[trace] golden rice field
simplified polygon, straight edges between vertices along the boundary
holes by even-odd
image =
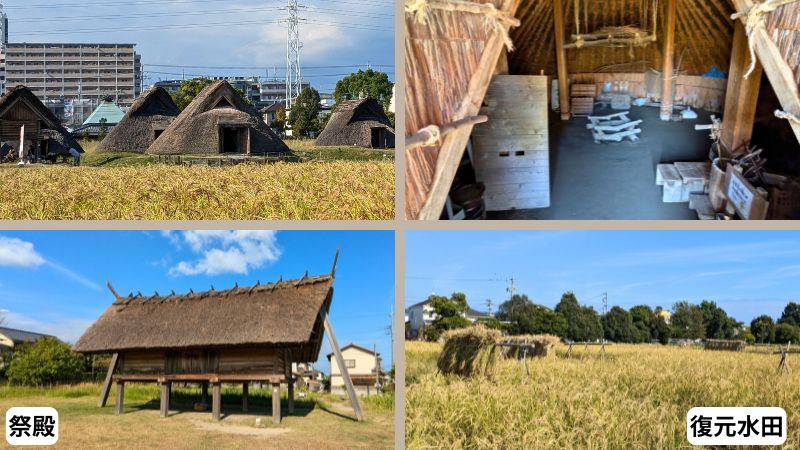
[[[787,410],[789,437],[784,448],[800,448],[800,357],[791,354],[789,362],[796,357],[792,375],[777,375],[778,355],[752,352],[718,352],[692,348],[666,347],[651,345],[615,345],[608,347],[608,359],[600,360],[598,347],[591,348],[586,359],[565,359],[566,346],[558,345],[557,356],[529,361],[530,375],[525,376],[517,360],[504,360],[493,379],[482,378],[466,379],[436,373],[436,360],[441,348],[440,344],[407,342],[406,439],[407,449],[451,448],[456,449],[663,449],[692,448],[686,438],[686,414],[693,406],[780,406]]]
[[[111,167],[31,166],[20,169],[13,165],[0,165],[0,220],[392,220],[395,214],[395,166],[392,160],[379,161],[349,161],[286,163],[218,167],[150,165]]]

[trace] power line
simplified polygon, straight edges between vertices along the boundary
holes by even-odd
[[[148,63],[147,66],[154,67],[176,68],[189,69],[206,69],[229,70],[269,70],[275,68],[282,69],[286,69],[286,66],[208,66],[186,65],[176,65],[164,64]],[[394,68],[394,64],[352,64],[348,65],[313,66],[304,66],[304,69],[310,70],[317,69],[353,68],[357,68],[369,66],[380,67]]]

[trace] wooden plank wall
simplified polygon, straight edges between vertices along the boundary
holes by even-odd
[[[121,362],[119,368],[119,373],[124,374],[157,374],[164,373],[165,369],[166,351],[135,351],[133,352],[125,352],[120,355]]]
[[[478,180],[486,185],[485,201],[488,211],[500,211],[519,209],[547,208],[550,204],[548,114],[547,108],[548,80],[547,76],[496,76],[489,87],[481,113],[490,117],[489,122],[475,127],[473,133],[473,160]]]
[[[238,349],[172,351],[168,352],[159,350],[126,352],[122,355],[119,373],[124,374],[190,374],[213,373],[267,373],[282,374],[286,372],[286,364],[283,352],[275,349],[253,349],[244,348]]]

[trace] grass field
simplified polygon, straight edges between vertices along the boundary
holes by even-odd
[[[29,388],[0,387],[0,409],[4,410],[13,406],[52,406],[60,412],[60,438],[56,448],[150,448],[176,450],[181,449],[244,449],[263,448],[286,449],[391,449],[394,444],[394,417],[390,402],[373,399],[363,402],[367,421],[356,422],[348,401],[329,395],[320,395],[297,401],[294,415],[288,417],[284,400],[282,424],[274,426],[271,421],[270,398],[266,391],[250,389],[250,413],[241,413],[240,389],[228,390],[223,385],[223,417],[219,423],[212,422],[210,412],[192,412],[193,403],[199,401],[199,389],[173,389],[173,400],[169,418],[159,418],[159,393],[156,385],[127,385],[126,390],[124,415],[114,416],[114,388],[106,408],[97,408],[96,403],[101,386],[89,384],[69,387],[33,389]],[[265,426],[257,429],[255,423],[260,416]]]
[[[101,154],[94,152],[93,144],[87,144],[82,167],[38,165],[21,169],[12,164],[0,165],[0,181],[4,194],[0,199],[0,220],[326,220],[392,220],[395,213],[395,176],[393,152],[355,148],[312,148],[310,141],[291,141],[287,141],[306,162],[263,165],[249,164],[221,167],[154,165],[151,156],[125,153]]]
[[[408,449],[438,448],[467,449],[543,448],[564,449],[668,449],[691,448],[685,436],[686,413],[694,406],[781,406],[789,416],[787,448],[800,448],[800,372],[777,375],[778,356],[759,352],[713,352],[694,347],[686,348],[643,345],[614,345],[608,347],[608,359],[600,360],[598,347],[591,348],[586,360],[565,358],[566,347],[558,346],[556,357],[529,361],[530,375],[526,377],[515,359],[503,361],[496,379],[464,379],[437,374],[436,361],[441,348],[438,344],[406,342],[406,443]]]

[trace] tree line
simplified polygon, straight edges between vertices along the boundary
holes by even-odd
[[[667,344],[671,338],[692,340],[701,339],[744,340],[749,343],[775,343],[800,342],[800,305],[789,302],[777,322],[767,315],[758,316],[748,326],[732,317],[713,301],[704,300],[698,304],[682,301],[676,302],[670,310],[640,304],[627,310],[619,306],[614,306],[605,314],[598,313],[593,307],[580,304],[574,292],[565,292],[553,309],[534,303],[525,295],[515,295],[500,305],[494,317],[480,319],[476,322],[492,328],[500,329],[511,335],[534,334],[551,334],[567,340],[578,342],[589,342],[603,339],[621,343],[641,343],[656,342]],[[437,319],[423,331],[425,339],[436,340],[444,330],[467,327],[473,324],[464,316],[469,309],[465,293],[455,293],[448,297],[432,295],[428,299]]]

